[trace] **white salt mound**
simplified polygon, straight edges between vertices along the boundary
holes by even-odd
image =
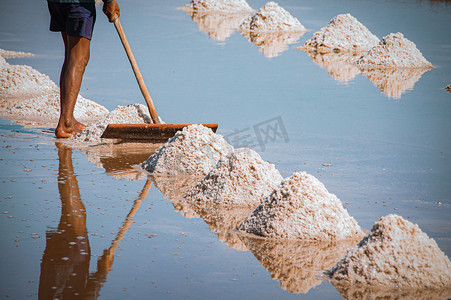
[[[197,202],[197,204],[209,204],[229,206],[246,206],[255,207],[279,185],[283,178],[273,164],[263,161],[258,153],[248,148],[235,149],[236,150],[226,157],[220,159],[217,164],[204,179],[195,186],[185,197],[189,200]]]
[[[176,133],[166,144],[157,149],[155,153],[148,158],[141,166],[151,173],[171,175],[201,175],[205,176],[214,167],[221,157],[226,156],[233,151],[233,147],[220,135],[215,133],[210,129],[198,124],[194,124],[184,128]]]
[[[0,56],[4,58],[9,58],[26,57],[31,57],[36,56],[32,53],[17,51],[12,51],[8,50],[0,49]]]
[[[7,112],[11,115],[29,120],[40,121],[57,121],[60,113],[60,94],[58,90],[52,92],[23,100],[18,103],[11,106]],[[74,116],[78,121],[93,120],[98,119],[108,114],[108,110],[104,107],[90,100],[78,95],[77,101],[74,110]]]
[[[362,52],[367,51],[379,43],[379,39],[373,34],[366,27],[350,14],[340,14],[333,18],[328,25],[322,28],[317,32],[305,43],[301,49],[305,50],[316,51],[323,53],[335,51],[341,51]]]
[[[41,73],[29,66],[21,65],[10,65],[4,59],[0,57],[0,116],[6,118],[18,121],[30,121],[44,123],[54,122],[58,120],[60,112],[60,95],[58,86],[46,75]],[[106,108],[90,100],[86,99],[79,95],[74,111],[74,116],[80,121],[90,121],[101,118],[109,112]]]
[[[101,136],[106,128],[108,124],[151,124],[152,122],[151,118],[148,111],[147,107],[141,104],[133,104],[126,106],[119,106],[114,110],[109,113],[102,119],[96,122],[90,123],[80,134],[70,139],[74,141],[86,142],[90,142],[92,143],[101,141]]]
[[[189,11],[193,10],[200,11],[229,12],[241,12],[245,11],[249,12],[254,11],[245,0],[193,0],[181,9]]]
[[[357,60],[356,64],[362,68],[432,68],[431,63],[426,60],[413,42],[405,38],[403,34],[398,32],[399,33],[392,33],[382,38],[379,44],[374,47],[366,54]]]
[[[305,27],[301,24],[299,20],[291,15],[288,11],[281,7],[275,2],[271,1],[255,13],[249,16],[240,26],[240,30],[245,32],[248,31],[260,32],[289,31],[306,31]]]
[[[363,236],[363,233],[356,221],[348,213],[343,207],[341,201],[333,194],[329,193],[322,183],[313,176],[304,172],[296,172],[290,177],[285,179],[253,212],[243,223],[239,225],[238,229],[248,233],[269,238],[280,239],[296,239],[330,241],[349,239]]]
[[[338,285],[367,286],[385,288],[426,288],[431,289],[451,287],[451,263],[449,259],[439,248],[436,242],[425,234],[417,225],[410,222],[397,215],[391,214],[379,219],[372,228],[371,233],[360,242],[356,247],[349,250],[344,258],[326,273],[332,279],[333,283]]]
[[[451,83],[449,86],[448,84],[445,88],[445,90],[451,93]]]
[[[7,63],[6,64],[6,60],[3,58],[4,57],[0,55],[0,71],[5,67]]]
[[[23,65],[11,65],[7,63],[3,59],[0,63],[2,67],[0,70],[0,95],[16,96],[37,95],[52,92],[58,90],[57,85],[46,75],[41,73],[29,66]]]

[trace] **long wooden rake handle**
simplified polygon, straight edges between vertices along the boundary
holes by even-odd
[[[147,104],[149,111],[151,117],[154,124],[161,124],[160,120],[155,109],[152,99],[147,89],[141,73],[140,72],[138,66],[131,49],[126,37],[123,29],[119,20],[119,17],[115,17],[114,24],[120,38],[129,60],[131,65],[137,81],[142,94]]]

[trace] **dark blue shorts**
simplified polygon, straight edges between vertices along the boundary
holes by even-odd
[[[50,31],[61,32],[66,32],[70,36],[78,36],[86,38],[90,40],[92,37],[94,25],[96,18],[96,11],[94,3],[66,3],[48,2],[48,6],[51,18],[50,25]]]

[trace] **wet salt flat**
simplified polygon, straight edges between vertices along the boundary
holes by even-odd
[[[435,240],[445,255],[451,256],[451,138],[451,95],[444,88],[451,83],[451,3],[447,1],[278,1],[280,5],[301,21],[309,31],[295,36],[244,36],[232,28],[240,22],[229,16],[187,13],[176,9],[188,1],[125,1],[120,1],[121,21],[160,116],[168,123],[219,123],[219,130],[236,148],[249,147],[274,164],[284,178],[296,171],[305,171],[315,176],[344,203],[346,208],[364,230],[370,230],[375,221],[388,214],[395,213],[414,223]],[[73,150],[53,139],[52,124],[27,128],[14,121],[0,119],[0,192],[1,264],[0,297],[13,299],[32,298],[49,299],[43,291],[56,291],[59,295],[76,290],[83,297],[95,295],[100,299],[182,298],[249,299],[339,299],[352,296],[355,291],[338,289],[318,276],[337,262],[351,245],[338,245],[273,242],[235,234],[232,230],[251,212],[245,210],[221,210],[214,207],[196,207],[176,197],[193,185],[192,178],[153,178],[137,170],[136,165],[146,160],[156,148],[148,145],[91,147]],[[332,18],[341,13],[350,13],[379,38],[398,31],[412,41],[435,68],[428,71],[420,70],[361,71],[346,64],[343,55],[312,55],[297,49]],[[0,49],[35,53],[35,57],[11,58],[7,63],[29,65],[57,82],[62,61],[62,44],[58,34],[48,32],[49,16],[44,2],[28,0],[1,2],[0,10]],[[116,106],[144,102],[116,33],[99,9],[90,58],[80,94],[113,110]],[[376,293],[364,291],[363,295],[399,296],[396,292]],[[262,7],[266,1],[247,1],[255,9]],[[426,297],[420,292],[404,295],[406,299]],[[451,296],[438,293],[431,298],[445,299]],[[67,277],[65,290],[57,281]]]

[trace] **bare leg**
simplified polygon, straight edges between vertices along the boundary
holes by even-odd
[[[82,37],[68,36],[65,32],[61,32],[65,47],[65,58],[60,77],[60,101],[61,109],[59,121],[54,134],[59,138],[66,138],[77,135],[85,126],[77,121],[73,114],[78,95],[80,89],[83,76],[86,66],[89,60],[90,50],[90,40]]]

